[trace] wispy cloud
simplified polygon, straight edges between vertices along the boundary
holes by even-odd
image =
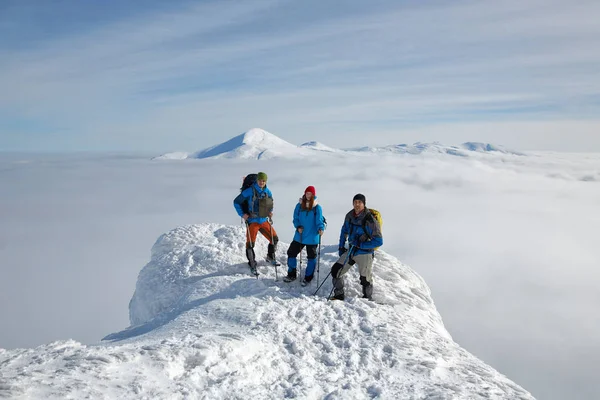
[[[200,130],[215,132],[202,145],[214,144],[255,125],[292,138],[309,128],[316,139],[340,140],[358,124],[367,131],[375,132],[383,121],[406,137],[409,125],[430,126],[445,120],[448,128],[459,122],[501,121],[594,119],[599,107],[594,98],[600,94],[600,55],[593,49],[600,48],[600,5],[592,1],[580,1],[575,4],[553,1],[484,3],[471,1],[420,4],[386,1],[371,4],[351,1],[340,7],[311,2],[258,1],[254,2],[174,3],[169,10],[151,8],[123,13],[72,34],[46,37],[40,32],[37,42],[22,49],[1,45],[0,84],[0,113],[9,118],[21,118],[76,134],[47,138],[61,147],[69,140],[82,145],[85,140],[96,146],[113,142],[115,147],[133,148],[142,135],[147,148],[162,149],[169,145],[203,147],[191,138]],[[9,13],[0,24],[16,44],[21,32],[17,23],[8,24]],[[19,141],[3,130],[0,137],[17,147],[34,147],[25,136]],[[538,132],[526,132],[539,146],[544,147],[543,136]],[[502,143],[502,135],[494,141]]]

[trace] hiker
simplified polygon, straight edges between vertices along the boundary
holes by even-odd
[[[258,231],[269,241],[267,259],[266,260],[272,263],[276,263],[275,255],[278,238],[276,231],[272,226],[271,219],[273,215],[273,199],[271,191],[267,186],[267,174],[263,172],[259,172],[256,177],[256,181],[247,188],[242,191],[234,200],[234,206],[239,216],[245,220],[247,228],[246,239],[246,254],[251,271],[256,274],[256,269],[257,263],[255,259],[254,247]]]
[[[374,256],[374,249],[381,246],[383,242],[380,225],[366,206],[366,197],[362,194],[356,194],[353,198],[353,210],[347,213],[341,231],[339,245],[339,260],[331,267],[331,272],[334,294],[330,299],[339,300],[344,300],[344,276],[354,263],[358,265],[363,294],[363,298],[372,300],[373,288],[373,280],[372,267]],[[345,247],[346,240],[348,241],[349,249]]]
[[[325,228],[325,220],[320,206],[317,201],[315,186],[308,186],[295,208],[293,216],[293,224],[296,230],[292,241],[287,251],[288,261],[287,259],[288,274],[284,279],[285,283],[293,281],[297,278],[297,256],[306,245],[307,251],[307,266],[302,284],[306,285],[312,281],[317,261],[317,247],[320,242],[321,237]]]

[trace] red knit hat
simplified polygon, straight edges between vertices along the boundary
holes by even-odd
[[[313,195],[314,196],[316,195],[316,191],[314,186],[309,186],[305,189],[305,193],[307,192],[311,192]]]

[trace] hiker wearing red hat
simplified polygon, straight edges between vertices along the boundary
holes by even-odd
[[[288,274],[284,279],[285,283],[293,281],[297,278],[297,257],[305,246],[307,250],[307,266],[302,284],[307,285],[313,278],[317,260],[317,247],[320,242],[320,238],[325,228],[325,220],[321,207],[317,201],[315,186],[308,186],[295,208],[293,216],[293,224],[296,230],[293,240],[287,251],[288,258],[287,262],[288,268]]]

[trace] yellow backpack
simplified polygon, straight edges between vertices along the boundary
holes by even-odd
[[[381,214],[378,210],[372,208],[368,208],[369,211],[375,220],[378,222],[380,230],[382,231],[383,221]],[[364,223],[366,223],[366,222],[363,218],[363,231],[364,229]],[[379,249],[379,247],[377,247],[373,249],[375,250],[375,251]]]

